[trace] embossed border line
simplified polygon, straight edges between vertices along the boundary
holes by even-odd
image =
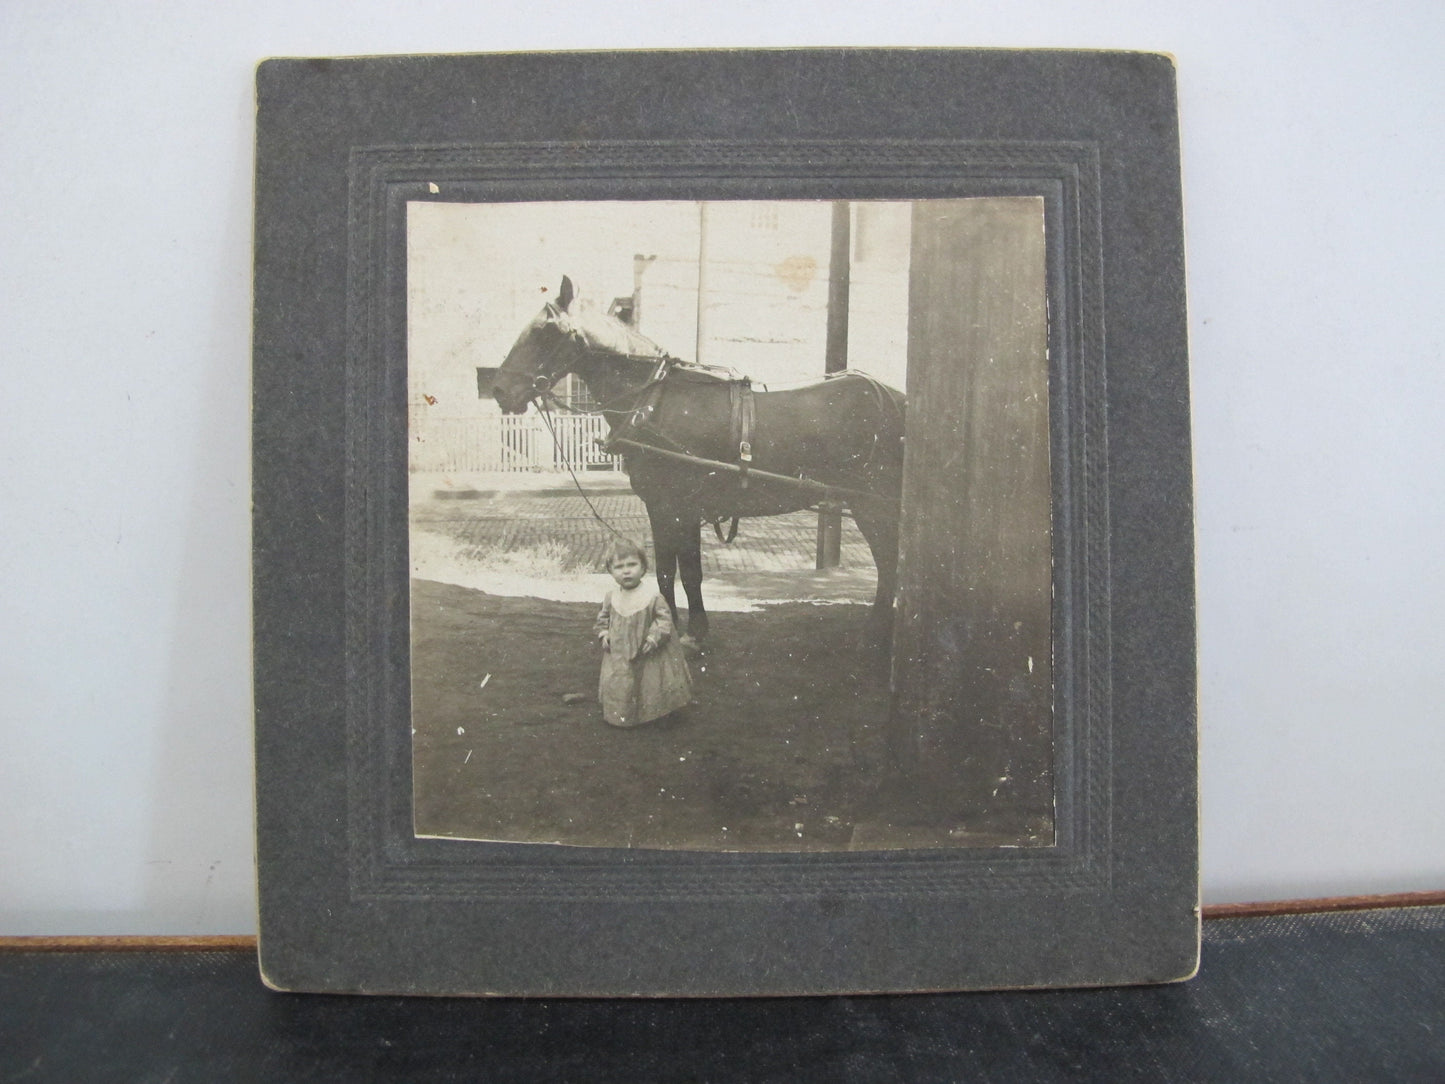
[[[964,897],[984,893],[1097,891],[1109,886],[1112,801],[1109,515],[1099,153],[1093,143],[853,140],[521,143],[358,147],[350,156],[346,401],[346,574],[347,865],[353,899],[527,902],[789,899],[836,893],[858,896]],[[1043,196],[1048,246],[1050,425],[1053,494],[1056,847],[1033,849],[784,854],[635,851],[416,839],[411,832],[409,632],[405,418],[405,204],[412,199],[461,202],[627,199],[926,199],[1001,194]]]

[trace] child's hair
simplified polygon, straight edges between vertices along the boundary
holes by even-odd
[[[618,539],[608,552],[606,559],[606,567],[610,571],[615,562],[627,557],[635,557],[640,560],[644,572],[649,570],[649,562],[645,550],[637,543],[624,539]]]

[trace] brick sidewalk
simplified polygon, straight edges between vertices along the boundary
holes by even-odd
[[[619,487],[615,478],[598,484],[583,476],[586,495],[561,488],[571,483],[567,475],[558,475],[554,486],[533,480],[530,489],[459,489],[439,495],[422,491],[414,495],[411,516],[413,525],[446,536],[475,551],[507,552],[561,542],[566,548],[570,561],[602,572],[604,555],[613,535],[595,516],[603,517],[615,530],[651,548],[650,530],[643,502],[630,491]],[[703,528],[703,564],[705,573],[810,571],[814,569],[817,514],[807,511],[742,520],[737,538],[731,545],[721,545],[710,528]],[[843,518],[842,567],[871,570],[874,566],[868,546],[851,519]]]

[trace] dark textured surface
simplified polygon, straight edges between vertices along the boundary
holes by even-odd
[[[1203,967],[1195,981],[1174,986],[1070,991],[883,997],[699,1001],[469,1000],[274,994],[261,987],[249,952],[3,953],[0,957],[0,1073],[2,1081],[411,1081],[610,1080],[887,1081],[900,1080],[1321,1081],[1347,1080],[1440,1081],[1445,1073],[1445,906],[1213,921],[1205,924]]]

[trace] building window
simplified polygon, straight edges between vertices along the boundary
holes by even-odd
[[[590,392],[585,382],[575,374],[567,374],[555,389],[560,400],[568,407],[574,410],[591,412],[597,410],[599,405]]]
[[[779,228],[779,216],[777,206],[769,204],[760,204],[754,206],[751,211],[750,225],[753,229],[775,231]]]

